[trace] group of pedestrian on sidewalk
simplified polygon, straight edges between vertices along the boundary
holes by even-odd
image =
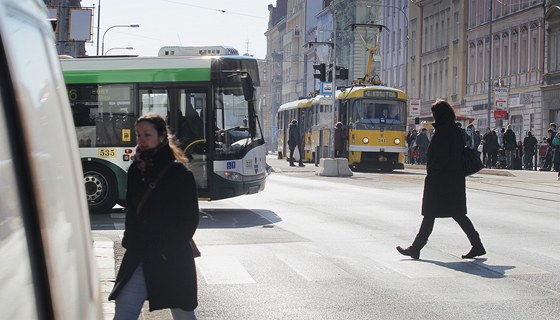
[[[408,157],[408,163],[413,164],[426,164],[427,158],[427,152],[430,142],[430,138],[428,135],[428,131],[426,128],[422,128],[418,133],[416,129],[410,129],[407,135],[406,140],[408,147],[409,152]]]

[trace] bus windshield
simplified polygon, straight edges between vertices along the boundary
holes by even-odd
[[[220,90],[216,95],[216,156],[219,158],[228,158],[232,156],[237,156],[243,154],[246,146],[250,145],[255,140],[251,138],[249,127],[249,119],[248,106],[249,102],[245,100],[243,92],[239,90]],[[257,136],[254,138],[257,140],[262,138],[260,130],[256,130]]]

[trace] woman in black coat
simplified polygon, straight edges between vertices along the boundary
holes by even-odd
[[[464,136],[462,132],[455,124],[455,115],[451,106],[445,100],[438,100],[430,107],[435,121],[434,125],[435,131],[428,149],[427,160],[427,175],[425,179],[422,207],[423,220],[419,232],[411,246],[405,249],[398,245],[397,249],[400,253],[419,260],[420,251],[426,244],[433,229],[435,218],[441,218],[452,217],[460,226],[467,236],[472,246],[471,250],[461,258],[472,258],[483,255],[486,253],[479,236],[472,223],[467,216],[465,180],[461,157],[462,151],[465,146]]]
[[[180,150],[173,143],[164,119],[156,114],[147,114],[138,119],[135,126],[138,144],[136,157],[128,172],[127,191],[127,210],[124,235],[122,244],[126,251],[116,279],[115,286],[108,299],[115,300],[115,319],[137,319],[145,300],[149,301],[150,311],[161,309],[170,308],[174,319],[195,319],[194,310],[197,306],[197,279],[194,258],[190,243],[199,223],[199,213],[196,184],[192,172],[185,167],[185,159]]]

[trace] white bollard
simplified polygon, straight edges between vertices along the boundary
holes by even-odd
[[[320,161],[319,166],[316,172],[317,175],[324,176],[338,176],[338,167],[336,159],[330,158],[321,158]]]
[[[353,176],[353,172],[350,169],[348,163],[348,159],[344,158],[336,158],[337,162],[338,172],[338,176],[345,176],[343,177],[349,176]]]

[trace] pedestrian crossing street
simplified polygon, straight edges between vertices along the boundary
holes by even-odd
[[[427,246],[422,252],[421,260],[414,260],[401,256],[391,245],[375,244],[370,242],[358,244],[354,243],[338,244],[331,244],[332,252],[321,252],[310,243],[236,245],[238,246],[205,246],[203,242],[198,242],[203,255],[196,259],[199,275],[207,285],[234,284],[255,284],[261,279],[269,280],[270,271],[283,272],[296,281],[310,282],[368,278],[366,277],[395,278],[401,277],[412,279],[477,277],[490,278],[503,278],[524,275],[549,274],[549,271],[519,260],[492,252],[478,259],[462,260],[458,251],[453,253],[442,251],[440,247]],[[530,248],[531,251],[559,262],[560,247]],[[344,246],[353,247],[345,250]]]
[[[529,263],[490,251],[483,258],[468,260],[461,259],[457,248],[433,245],[428,245],[422,252],[421,260],[413,260],[402,256],[387,242],[377,243],[370,241],[333,242],[320,245],[310,241],[286,243],[260,243],[228,245],[206,244],[201,231],[197,243],[203,254],[196,260],[200,292],[208,294],[214,290],[229,290],[232,285],[245,287],[258,286],[288,290],[294,287],[310,288],[308,284],[313,283],[313,288],[362,285],[383,286],[414,296],[418,288],[430,287],[430,296],[434,298],[449,295],[448,290],[455,288],[449,298],[455,301],[494,301],[528,299],[539,299],[559,295],[553,288],[543,287],[528,280],[532,275],[558,277],[554,268],[547,270]],[[106,300],[114,282],[115,273],[108,265],[112,255],[109,251],[112,241],[100,238],[96,240],[94,250],[97,257],[105,318],[109,320],[114,312],[114,303]],[[546,266],[560,264],[560,246],[520,248],[554,262]],[[475,290],[480,293],[473,298],[471,290]]]

